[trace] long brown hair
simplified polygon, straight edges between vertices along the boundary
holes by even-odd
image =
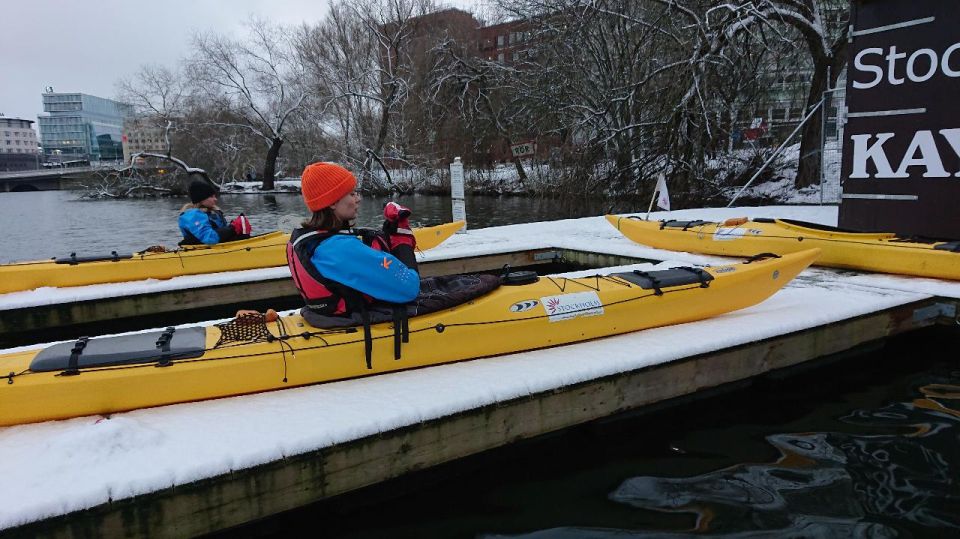
[[[311,217],[301,223],[301,227],[319,230],[332,231],[337,231],[352,227],[353,223],[348,221],[346,222],[340,220],[335,214],[333,209],[329,207],[325,207],[318,211],[313,212]]]
[[[180,210],[180,214],[190,209],[199,209],[207,213],[220,210],[219,206],[215,205],[212,209],[205,206],[203,206],[199,203],[195,203],[189,202],[184,205]]]

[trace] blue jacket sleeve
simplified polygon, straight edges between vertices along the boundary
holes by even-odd
[[[412,301],[418,295],[420,283],[418,273],[404,265],[401,261],[389,253],[378,251],[367,246],[356,237],[343,235],[331,237],[321,243],[313,253],[311,261],[323,276],[380,300],[395,303],[404,303]]]
[[[200,209],[189,209],[180,215],[178,223],[182,233],[186,230],[203,243],[209,245],[220,243],[220,236],[211,224],[211,217]],[[213,217],[217,221],[221,220],[215,214]],[[225,224],[217,226],[225,226]]]

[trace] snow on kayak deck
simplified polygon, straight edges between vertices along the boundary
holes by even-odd
[[[773,337],[941,295],[960,297],[960,284],[933,280],[856,274],[814,268],[807,271],[770,299],[758,305],[704,321],[642,331],[584,343],[327,384],[115,414],[109,419],[92,417],[0,428],[0,462],[7,464],[0,496],[0,529],[18,525],[242,469],[429,420],[602,377]],[[483,229],[456,236],[425,256],[438,259],[547,247],[556,247],[672,261],[668,265],[711,262],[724,259],[644,248],[625,239],[601,217]],[[670,218],[722,218],[741,215],[786,217],[826,223],[836,220],[836,208],[794,208],[675,211]],[[596,274],[591,270],[569,275]]]

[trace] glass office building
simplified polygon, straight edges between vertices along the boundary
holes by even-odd
[[[47,161],[60,162],[80,160],[101,161],[122,160],[122,133],[123,119],[133,114],[130,106],[116,101],[80,93],[43,93],[43,111],[49,114],[39,116],[38,120],[44,157]]]

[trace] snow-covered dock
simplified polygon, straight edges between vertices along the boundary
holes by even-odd
[[[760,305],[704,321],[643,331],[579,344],[348,381],[254,395],[134,411],[106,418],[90,417],[0,429],[0,462],[7,464],[0,494],[0,530],[26,535],[120,535],[148,532],[154,536],[186,536],[218,530],[522,439],[856,348],[889,336],[956,319],[960,283],[813,268]],[[546,249],[562,249],[660,261],[670,265],[720,262],[719,258],[644,248],[625,239],[601,217],[483,229],[456,236],[425,256],[438,260]],[[770,207],[674,211],[669,218],[784,217],[835,225],[835,207]],[[174,281],[106,286],[95,290],[44,290],[0,296],[0,309],[77,300],[77,293],[94,300],[140,286],[171,285]],[[222,275],[225,284],[240,276]]]

